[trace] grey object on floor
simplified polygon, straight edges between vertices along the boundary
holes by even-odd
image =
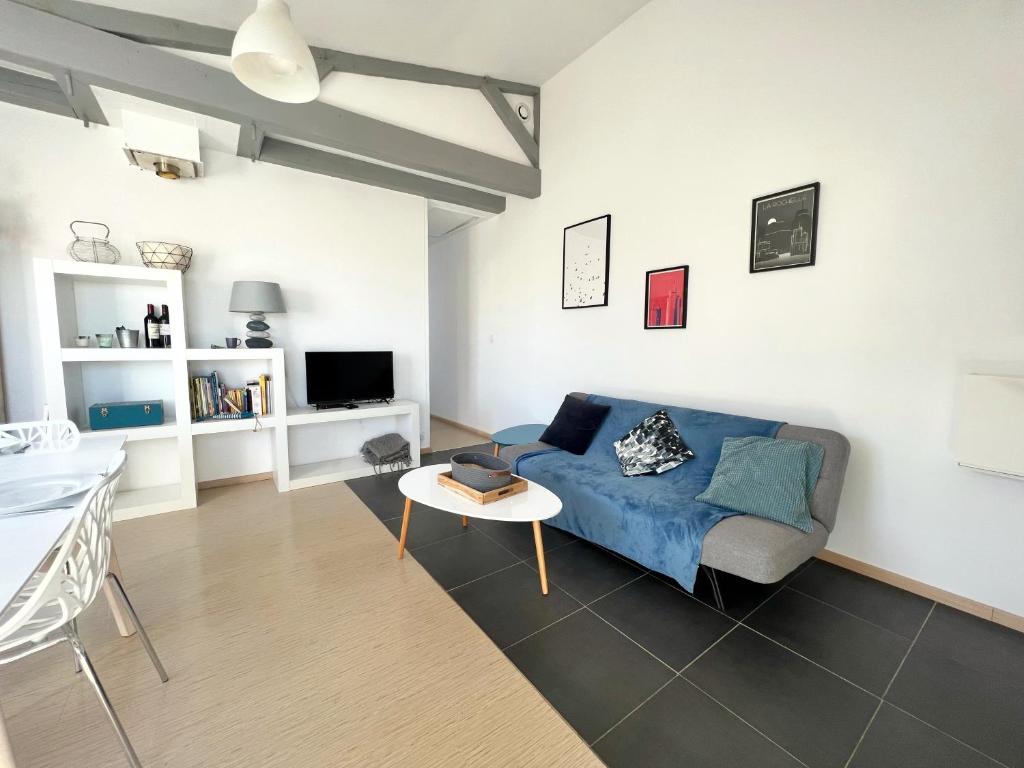
[[[788,526],[748,515],[742,515],[726,518],[711,528],[704,539],[701,558],[702,565],[756,582],[767,584],[779,581],[801,564],[824,549],[835,523],[850,451],[850,443],[844,435],[833,431],[784,423],[777,433],[778,438],[808,441],[821,445],[825,451],[822,468],[810,502],[813,529],[811,533],[804,533]],[[552,446],[539,442],[504,448],[499,455],[515,466],[517,457],[537,450],[553,450]],[[571,396],[585,398],[586,394],[573,392]]]
[[[411,465],[410,445],[402,436],[396,433],[389,433],[366,441],[360,451],[366,461],[374,467],[375,472],[382,472],[386,465],[392,471]]]

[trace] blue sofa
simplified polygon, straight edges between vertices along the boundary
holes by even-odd
[[[762,583],[775,583],[823,548],[834,525],[850,448],[847,438],[836,432],[720,413],[578,393],[572,395],[612,407],[585,455],[577,456],[541,443],[504,448],[501,455],[512,462],[516,473],[551,489],[563,502],[562,512],[548,523],[621,554],[653,570],[670,575],[691,592],[699,565]],[[823,466],[810,503],[814,529],[808,534],[785,525],[697,502],[694,497],[706,488],[717,465],[724,437],[756,435],[813,441],[825,448]],[[623,477],[612,444],[645,417],[665,408],[695,455],[693,459],[662,475]]]

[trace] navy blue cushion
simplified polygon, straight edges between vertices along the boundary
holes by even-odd
[[[587,450],[610,410],[610,406],[597,404],[567,395],[553,420],[540,437],[540,441],[559,448],[576,455],[583,455]]]

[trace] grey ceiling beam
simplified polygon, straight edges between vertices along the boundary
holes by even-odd
[[[225,55],[230,55],[235,31],[138,12],[106,7],[73,0],[17,0],[22,4],[98,29],[146,44]],[[474,89],[481,87],[482,76],[310,46],[322,80],[331,70],[371,76]],[[503,80],[495,80],[496,85],[506,92],[532,96],[540,91],[537,86]]]
[[[541,170],[319,102],[288,104],[272,101],[249,91],[227,72],[8,0],[0,0],[0,56],[21,64],[47,70],[69,70],[76,80],[241,124],[255,122],[269,133],[322,145],[348,153],[506,193],[528,197],[540,196]]]
[[[541,133],[541,95],[539,91],[537,94],[533,96],[533,137],[539,148]]]
[[[333,70],[361,75],[472,89],[478,89],[490,78],[450,70],[336,51],[332,63]],[[489,80],[497,87],[506,92],[532,96],[539,92],[539,87],[505,80]]]
[[[61,73],[55,73],[57,83],[78,119],[87,127],[92,123],[103,125],[109,124],[92,90],[86,83],[76,81],[69,71]]]
[[[230,55],[234,31],[143,13],[70,0],[18,0],[20,4],[56,15],[82,24],[146,44],[217,54]]]
[[[494,213],[502,213],[507,203],[504,197],[474,189],[345,156],[292,143],[268,136],[263,141],[259,159],[263,162],[347,180]]]
[[[539,146],[526,128],[516,112],[505,98],[502,92],[495,83],[488,78],[484,78],[480,90],[502,122],[534,167],[539,167]]]
[[[265,136],[264,131],[254,123],[240,126],[237,154],[239,156],[248,158],[254,162],[260,159]]]
[[[76,119],[76,114],[55,81],[5,68],[0,68],[0,101]]]

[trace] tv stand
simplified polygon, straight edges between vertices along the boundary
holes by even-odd
[[[382,404],[387,405],[397,401],[387,398],[382,399],[361,401],[350,401],[314,404],[312,407],[317,411],[342,408],[351,410],[358,408],[362,405],[370,406]]]
[[[369,438],[391,432],[397,432],[409,441],[413,468],[420,465],[419,405],[409,400],[393,400],[390,404],[376,403],[360,403],[358,410],[339,407],[317,410],[310,406],[289,408],[287,412],[286,421],[290,436],[289,445],[299,436],[296,430],[317,430],[302,443],[302,450],[293,450],[289,463],[289,490],[340,481],[373,474],[373,468],[365,462],[360,452],[361,445]]]
[[[354,402],[339,402],[337,403],[319,403],[312,406],[316,411],[324,411],[341,408],[348,409],[355,409],[360,406]]]

